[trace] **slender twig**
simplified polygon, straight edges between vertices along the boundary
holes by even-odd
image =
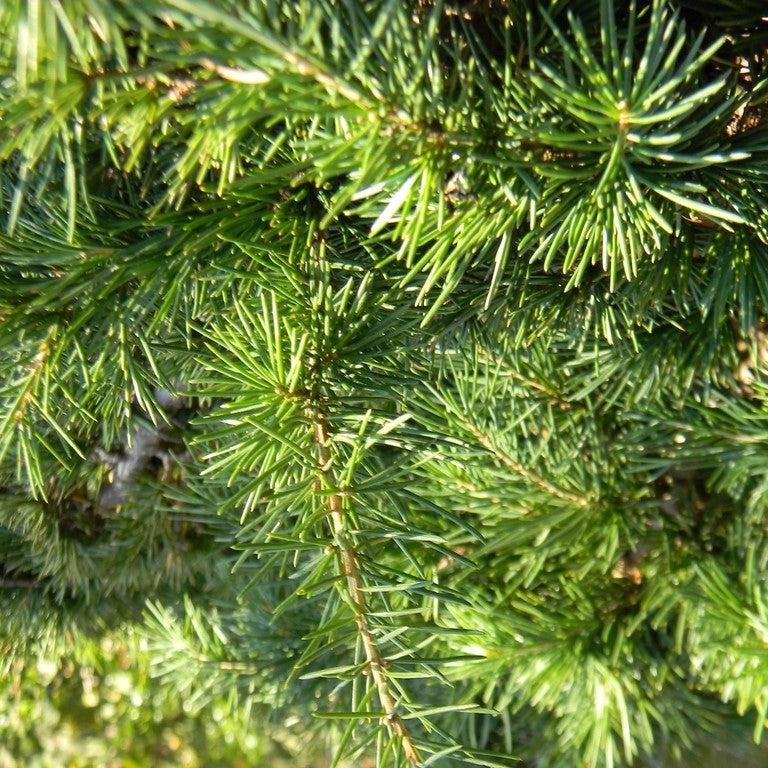
[[[9,578],[2,578],[0,581],[0,589],[38,589],[41,585],[39,581],[33,579]]]
[[[214,62],[209,59],[203,59],[200,64],[206,69],[216,74],[223,79],[242,84],[253,85],[267,84],[271,79],[270,75],[261,69],[257,68],[245,69],[234,68]]]
[[[481,345],[477,347],[479,355],[495,365],[499,366],[503,370],[503,374],[516,381],[547,396],[552,402],[557,404],[563,409],[570,408],[572,404],[569,399],[546,384],[527,377],[517,371],[504,361]]]
[[[418,751],[404,722],[397,712],[396,703],[390,691],[384,671],[384,663],[377,644],[368,626],[366,601],[362,587],[356,552],[347,540],[341,494],[331,493],[327,498],[330,526],[337,543],[337,548],[346,580],[347,587],[355,612],[355,620],[364,650],[368,669],[375,684],[387,727],[401,742],[405,756],[411,765],[418,766],[421,761]],[[326,484],[335,487],[335,477],[333,472],[327,419],[324,413],[316,409],[314,416],[314,430],[319,462],[319,471]]]
[[[557,498],[585,507],[592,502],[589,498],[575,494],[560,488],[526,467],[521,463],[499,448],[488,435],[487,435],[474,424],[464,420],[463,425],[482,446],[491,453],[503,464],[530,482],[536,485],[547,493]]]

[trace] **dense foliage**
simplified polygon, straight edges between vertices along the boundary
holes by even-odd
[[[768,122],[768,13],[762,0],[378,0],[3,0],[0,13],[0,643],[8,700],[56,703],[71,719],[74,709],[47,681],[98,672],[124,692],[113,699],[111,739],[149,765],[152,747],[134,741],[128,721],[177,722],[192,746],[220,737],[207,764],[235,758],[278,766],[274,743],[304,737],[332,747],[333,765],[622,766],[678,755],[746,729],[759,741],[768,715]],[[0,721],[6,749],[29,750],[8,712]],[[135,655],[121,666],[113,650],[123,641]],[[134,707],[117,703],[128,689],[139,691]]]

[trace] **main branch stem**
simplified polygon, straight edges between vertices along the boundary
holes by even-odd
[[[397,712],[396,703],[390,691],[384,670],[384,663],[374,637],[368,627],[366,601],[362,587],[356,552],[346,538],[342,498],[337,492],[328,496],[330,526],[336,542],[349,594],[355,613],[355,620],[365,653],[367,665],[377,690],[378,698],[385,716],[385,722],[388,728],[401,742],[405,756],[411,765],[418,766],[421,761],[418,751],[404,722]],[[316,411],[314,428],[321,474],[331,487],[335,487],[335,477],[333,473],[327,419],[324,413]]]

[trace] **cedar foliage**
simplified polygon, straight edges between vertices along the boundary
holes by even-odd
[[[96,637],[128,627],[143,634],[159,682],[191,710],[217,700],[256,724],[293,722],[333,743],[334,762],[391,766],[623,766],[720,738],[739,721],[761,738],[768,712],[768,376],[768,127],[768,22],[762,0],[389,0],[5,0],[0,7],[0,638],[6,672],[41,654],[71,660]]]

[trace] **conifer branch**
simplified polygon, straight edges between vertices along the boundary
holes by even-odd
[[[390,691],[384,670],[385,662],[380,653],[377,643],[367,625],[367,609],[365,596],[362,587],[355,549],[349,544],[344,521],[342,496],[332,492],[328,497],[328,507],[330,515],[330,528],[335,540],[346,581],[348,592],[354,608],[356,625],[366,656],[366,663],[376,687],[379,700],[385,715],[385,725],[399,739],[408,762],[416,767],[421,761],[418,750],[404,722],[397,711],[397,705]],[[319,462],[319,471],[326,485],[335,487],[335,477],[332,467],[332,457],[329,445],[329,434],[326,414],[318,409],[314,411],[314,430]]]
[[[741,725],[752,711],[757,735],[768,721],[766,516],[768,508],[768,353],[765,349],[768,267],[765,0],[611,0],[540,3],[415,1],[189,0],[14,2],[0,4],[0,183],[0,323],[0,475],[0,639],[5,667],[51,647],[67,661],[93,657],[103,627],[127,627],[147,638],[138,653],[176,696],[144,696],[147,716],[162,698],[228,712],[263,712],[310,735],[318,717],[348,724],[333,735],[336,758],[374,764],[608,766],[670,762],[658,749],[699,742],[716,696]],[[162,416],[157,387],[185,385],[184,407],[147,441],[135,439],[144,419]],[[102,514],[106,494],[117,486],[95,459],[126,459],[120,514]],[[177,437],[190,446],[165,473]],[[335,692],[349,686],[351,707],[335,707]]]

